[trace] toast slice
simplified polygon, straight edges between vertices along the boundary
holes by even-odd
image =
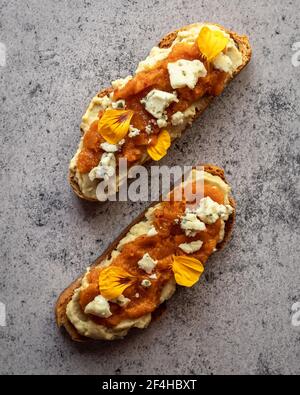
[[[233,41],[240,52],[242,57],[242,62],[232,73],[228,73],[224,82],[224,88],[238,75],[249,62],[252,54],[252,50],[248,38],[226,29],[220,25],[212,24],[208,24],[211,26],[215,26],[228,34]],[[85,188],[84,184],[81,179],[82,178],[78,171],[78,167],[76,163],[78,152],[81,150],[79,145],[78,151],[70,163],[69,176],[69,181],[74,191],[80,198],[91,201],[97,201],[97,199],[95,191],[90,192],[89,189],[93,190],[93,187]],[[201,115],[213,100],[215,96],[205,95],[198,101],[195,107],[195,112],[192,117],[178,134],[178,128],[175,127],[176,133],[171,133],[171,138],[172,142],[178,138],[183,133],[187,126]],[[161,49],[169,49],[175,41],[179,33],[186,32],[200,24],[193,24],[166,35],[160,42],[158,46]],[[95,97],[99,99],[108,96],[114,91],[112,87],[103,90]],[[146,155],[134,164],[142,165],[151,160],[150,156]],[[87,131],[86,125],[82,124],[80,129],[83,137]],[[170,125],[166,128],[172,129],[172,125]],[[92,107],[93,100],[90,105]],[[86,176],[85,179],[89,179]]]
[[[67,306],[71,301],[76,290],[81,286],[84,275],[75,280],[67,289],[65,289],[59,297],[55,308],[56,320],[58,327],[64,327],[68,334],[71,336],[72,340],[80,342],[88,340],[92,340],[79,333],[67,316]],[[110,258],[113,251],[115,251],[120,242],[126,237],[134,225],[138,224],[145,219],[146,211],[137,217],[104,252],[91,266],[92,268],[101,265],[106,260]],[[234,200],[230,194],[228,196],[228,202],[234,210],[225,223],[225,227],[224,231],[223,240],[218,243],[216,247],[217,250],[221,250],[229,240],[231,236],[235,220],[235,209],[236,205]],[[223,181],[228,185],[224,176],[224,172],[221,168],[211,165],[204,165],[204,172],[216,177]],[[136,327],[140,327],[137,324]],[[123,337],[122,335],[117,337]]]

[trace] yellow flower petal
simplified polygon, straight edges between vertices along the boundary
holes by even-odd
[[[132,275],[120,267],[114,266],[109,266],[101,271],[99,277],[99,289],[102,296],[108,300],[112,300],[122,295],[125,290],[126,289],[133,284],[134,278]]]
[[[187,257],[183,256],[173,256],[173,262],[172,269],[174,273],[176,284],[187,287],[191,287],[196,284],[199,280],[204,271],[204,267],[200,261],[194,258]]]
[[[229,38],[224,36],[222,32],[217,30],[213,30],[207,27],[203,27],[200,33],[197,41],[199,49],[204,56],[206,57],[209,62],[211,61],[225,49],[229,41]]]
[[[108,109],[104,113],[98,123],[98,131],[107,142],[111,144],[116,144],[120,142],[127,134],[129,130],[131,120],[134,114],[134,112],[130,110],[121,110]]]
[[[153,160],[158,161],[164,157],[166,155],[169,148],[171,144],[171,138],[169,132],[165,130],[160,133],[157,143],[153,146],[150,146],[147,150],[147,151],[149,155]]]

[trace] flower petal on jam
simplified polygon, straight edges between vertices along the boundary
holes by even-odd
[[[130,110],[121,110],[107,109],[104,113],[98,123],[98,131],[107,142],[111,144],[118,144],[128,133],[130,125],[130,122],[134,114],[134,112]]]
[[[134,276],[133,276],[125,270],[120,267],[116,266],[110,266],[100,271],[99,279],[99,289],[102,296],[108,300],[112,300],[122,295],[125,290],[134,283]]]
[[[158,138],[157,143],[153,146],[148,147],[147,151],[149,155],[153,160],[158,161],[161,159],[166,155],[169,148],[171,144],[171,139],[170,134],[165,130],[159,134]]]

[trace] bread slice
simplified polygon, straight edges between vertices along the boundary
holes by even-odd
[[[80,335],[67,317],[66,310],[68,304],[71,300],[75,290],[80,287],[83,275],[76,280],[66,289],[62,293],[59,297],[55,308],[56,320],[58,327],[64,327],[73,340],[78,342],[85,341],[90,339]],[[97,266],[107,258],[115,250],[119,243],[128,233],[131,228],[136,224],[144,220],[146,209],[142,214],[137,217],[104,252],[91,266]],[[235,220],[235,210],[228,220],[225,224],[225,235],[223,241],[217,245],[217,249],[221,250],[229,240],[231,236]],[[208,164],[203,166],[205,172],[212,174],[210,175],[218,176],[227,183],[225,178],[224,169]],[[233,208],[237,207],[234,200],[231,196],[229,198],[230,204]]]
[[[218,27],[227,32],[234,41],[242,55],[243,63],[232,75],[228,74],[228,78],[225,83],[225,86],[239,74],[249,62],[252,54],[252,50],[247,36],[241,35],[226,29],[220,25],[214,24]],[[76,173],[75,169],[70,169],[69,174],[69,181],[76,195],[81,198],[86,200],[93,201],[97,201],[97,199],[92,198],[88,196],[84,195],[75,177]],[[169,48],[177,37],[178,32],[186,30],[194,26],[195,25],[189,25],[166,35],[160,42],[158,46],[161,48]],[[201,99],[200,104],[197,108],[196,115],[194,120],[198,118],[205,110],[207,108],[214,98],[213,96],[205,96]],[[98,93],[97,97],[103,97],[110,94],[112,92],[112,88],[107,88]],[[141,165],[152,160],[148,156],[142,163],[138,163]],[[82,135],[84,133],[81,128]]]

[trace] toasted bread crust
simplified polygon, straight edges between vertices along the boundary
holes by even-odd
[[[68,319],[66,312],[67,305],[71,300],[75,290],[80,287],[83,276],[81,276],[71,284],[68,288],[63,291],[58,300],[55,308],[56,320],[58,327],[64,327],[65,329],[74,341],[81,342],[91,340],[80,335]],[[132,227],[143,220],[147,210],[146,210],[136,218],[105,251],[91,266],[97,266],[108,256],[109,256],[119,243],[127,234]],[[229,240],[233,230],[235,219],[235,210],[234,212],[226,223],[225,230],[225,236],[222,242],[218,246],[218,250],[221,250]],[[219,177],[226,182],[224,170],[214,165],[206,164],[208,165],[203,165],[206,172]],[[236,204],[233,198],[230,197],[230,205],[235,208]]]
[[[219,25],[214,25],[218,26],[228,33],[238,46],[239,49],[242,54],[243,58],[243,64],[237,69],[233,75],[229,77],[225,84],[226,87],[229,82],[235,78],[247,65],[251,61],[252,51],[248,37],[239,35],[237,33],[230,31]],[[85,196],[82,192],[76,180],[74,171],[70,170],[69,173],[69,181],[72,188],[75,193],[78,197],[89,201],[98,202],[97,199],[90,198]],[[166,35],[160,42],[159,45],[160,48],[169,48],[177,36],[178,32],[185,30],[193,25],[189,25]],[[213,101],[214,97],[205,96],[203,99],[203,105],[201,110],[197,111],[196,115],[194,119],[195,120],[200,117],[212,101]],[[112,92],[112,88],[107,88],[99,92],[97,96],[100,97],[106,96]],[[150,157],[146,162],[151,161]],[[82,135],[83,133],[82,129],[81,131]]]

